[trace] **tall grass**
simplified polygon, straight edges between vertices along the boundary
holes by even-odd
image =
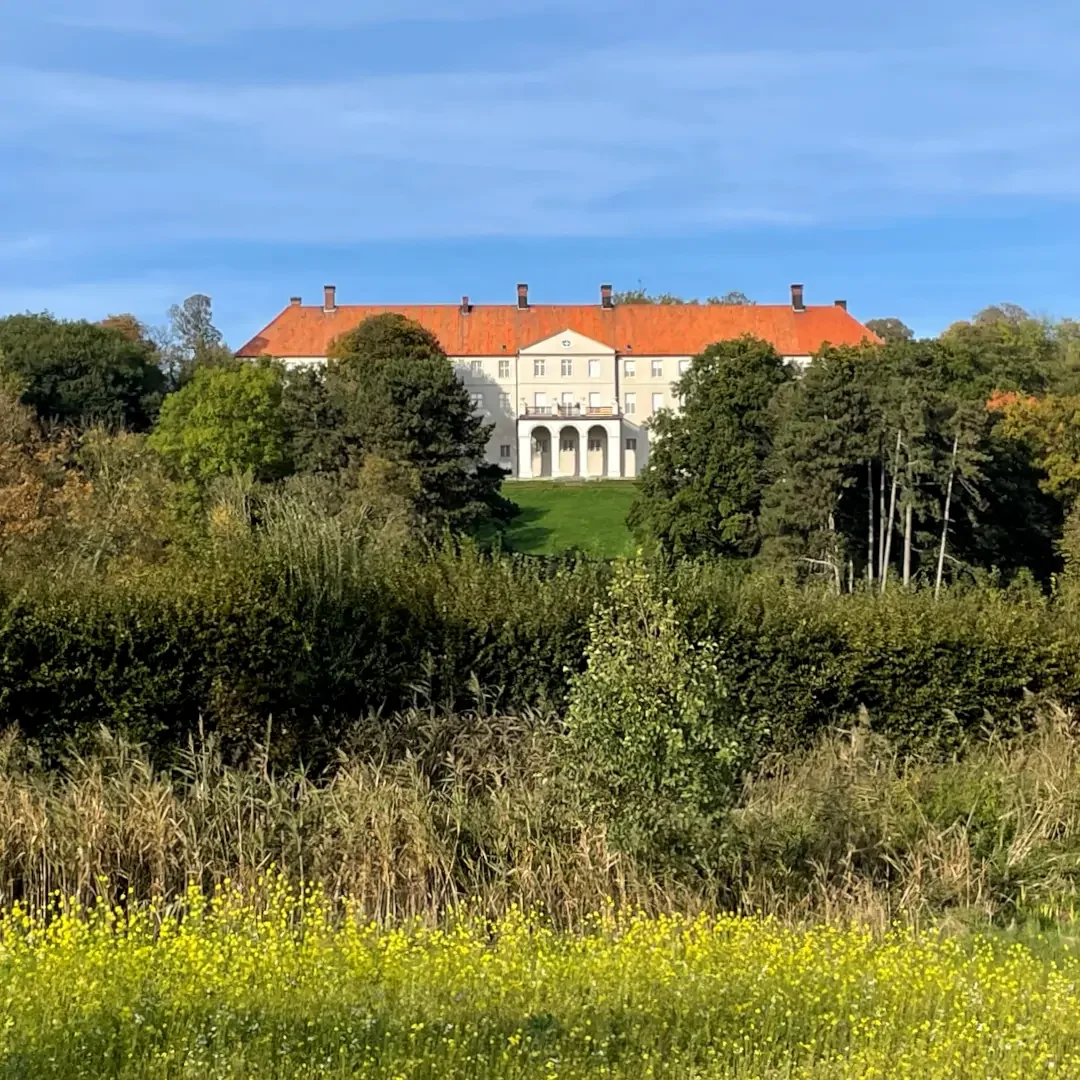
[[[979,743],[948,761],[900,755],[888,742],[862,729],[828,736],[807,753],[772,757],[751,777],[715,836],[710,856],[689,868],[618,852],[562,769],[561,736],[551,718],[414,710],[364,724],[334,766],[319,774],[299,768],[275,772],[265,751],[242,766],[228,765],[213,738],[188,748],[171,769],[157,768],[140,748],[104,734],[92,754],[71,758],[61,770],[36,766],[30,748],[8,735],[0,753],[0,907],[19,899],[39,909],[56,889],[68,896],[175,900],[191,882],[207,890],[227,879],[249,885],[274,867],[291,880],[320,883],[331,896],[350,896],[363,914],[382,920],[416,916],[432,923],[461,902],[494,917],[517,905],[542,908],[558,925],[572,926],[609,901],[655,912],[715,910],[772,914],[787,920],[853,919],[883,927],[896,920],[1018,923],[1073,914],[1080,886],[1080,734],[1070,716],[1055,711],[1028,735]]]

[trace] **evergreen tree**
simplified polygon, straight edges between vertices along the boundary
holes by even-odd
[[[759,513],[766,477],[766,461],[771,452],[775,420],[772,404],[777,390],[793,377],[771,344],[747,335],[739,339],[716,343],[694,358],[675,388],[684,405],[679,415],[664,410],[652,420],[650,457],[628,520],[638,537],[670,555],[754,555],[760,543]]]
[[[778,397],[778,428],[769,462],[770,485],[765,496],[763,526],[771,553],[826,572],[840,586],[849,566],[875,577],[875,457],[880,442],[870,387],[877,367],[878,350],[870,346],[824,349],[816,355],[803,377],[783,387]]]
[[[491,428],[474,411],[470,397],[436,338],[417,323],[393,313],[372,317],[330,345],[326,382],[330,405],[341,414],[343,437],[355,461],[361,455],[374,455],[403,469],[416,472],[415,519],[429,534],[448,528],[465,531],[508,518],[514,507],[498,493],[505,471],[484,459]]]

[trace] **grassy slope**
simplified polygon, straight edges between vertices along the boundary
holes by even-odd
[[[632,553],[634,544],[625,522],[634,495],[635,483],[629,480],[583,482],[533,481],[505,484],[503,493],[520,507],[522,512],[509,529],[506,543],[514,550],[531,554],[548,554],[575,547],[606,557],[613,557]]]

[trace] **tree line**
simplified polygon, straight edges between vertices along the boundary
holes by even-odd
[[[895,318],[868,324],[880,331],[885,343],[820,349],[804,372],[789,368],[769,343],[750,338],[713,344],[697,357],[676,387],[683,404],[681,413],[663,412],[653,421],[652,452],[630,520],[641,540],[669,556],[725,556],[781,566],[800,576],[824,575],[839,591],[919,582],[938,590],[949,580],[993,570],[1008,576],[1027,571],[1045,582],[1059,568],[1075,528],[1066,525],[1080,489],[1080,410],[1077,323],[1043,321],[1010,304],[953,325],[937,338],[919,340]]]

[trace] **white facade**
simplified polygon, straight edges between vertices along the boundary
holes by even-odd
[[[450,358],[456,372],[474,401],[478,413],[493,426],[487,450],[487,460],[508,470],[510,479],[612,479],[637,477],[648,462],[651,419],[661,409],[680,410],[674,385],[689,367],[690,356],[638,356],[621,352],[569,329],[510,354]],[[284,359],[287,366],[313,362],[310,358]]]

